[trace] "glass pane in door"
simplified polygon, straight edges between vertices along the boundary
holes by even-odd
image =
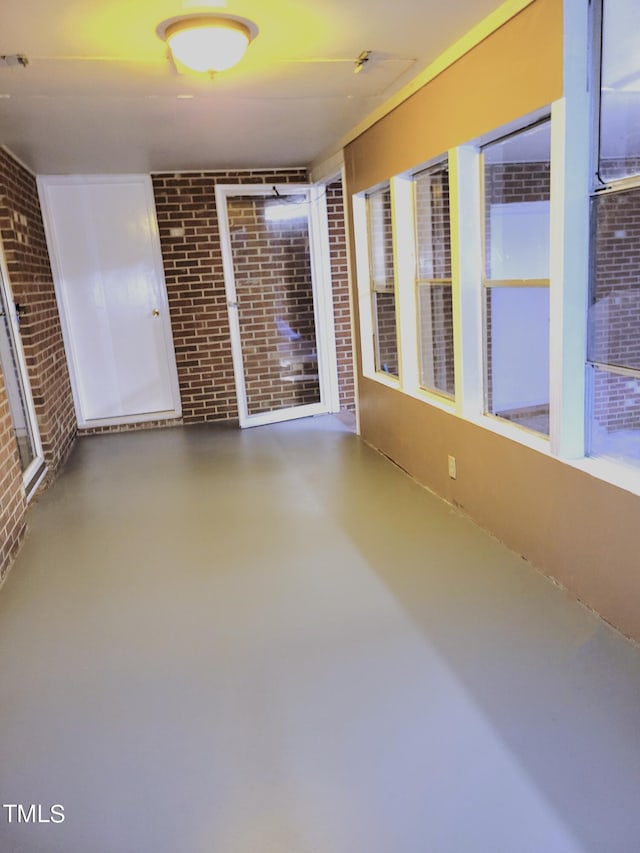
[[[9,306],[4,287],[0,285],[0,358],[13,426],[18,448],[21,466],[24,472],[38,455],[37,449],[26,401],[26,390],[19,363],[9,313]]]
[[[309,205],[306,196],[299,194],[276,197],[236,196],[228,198],[227,207],[242,352],[247,410],[249,416],[321,402],[317,352],[316,331],[309,234]]]

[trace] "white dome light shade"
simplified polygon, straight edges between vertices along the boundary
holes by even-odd
[[[166,40],[176,61],[197,72],[215,72],[227,70],[239,62],[246,50],[251,39],[250,29],[242,22],[220,16],[198,16],[176,21],[167,26],[165,33]]]

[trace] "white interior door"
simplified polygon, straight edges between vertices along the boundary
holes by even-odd
[[[240,423],[242,427],[269,423],[338,410],[337,376],[333,314],[324,195],[322,191],[313,199],[309,185],[239,185],[216,187],[216,194]]]
[[[181,413],[175,357],[151,183],[149,176],[128,175],[122,176],[43,177],[38,180],[79,425],[94,426],[173,418]]]

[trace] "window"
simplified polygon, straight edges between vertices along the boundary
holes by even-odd
[[[600,103],[599,162],[598,174],[602,183],[632,177],[637,177],[640,171],[640,135],[637,130],[640,125],[640,55],[638,51],[637,0],[602,0],[602,37],[600,81]]]
[[[592,231],[588,353],[589,400],[588,405],[589,451],[591,456],[604,456],[640,466],[640,137],[636,131],[640,120],[640,59],[635,42],[637,32],[635,0],[606,0],[602,7],[602,47],[600,77],[600,125],[597,173],[591,204]]]
[[[550,122],[546,121],[487,145],[482,151],[484,202],[484,277],[485,411],[542,434],[549,435],[549,263],[550,229]]]
[[[449,178],[447,162],[441,162],[433,167],[417,174],[413,177],[416,236],[416,297],[418,321],[419,361],[419,383],[422,388],[440,393],[453,398],[455,391],[450,223],[449,206]]]
[[[375,370],[398,377],[398,353],[392,225],[391,194],[389,185],[366,195],[366,202],[371,296],[372,302]]]

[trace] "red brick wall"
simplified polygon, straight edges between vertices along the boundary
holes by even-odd
[[[340,409],[352,411],[355,409],[355,392],[348,266],[348,254],[345,225],[342,183],[341,178],[328,186],[326,192],[333,299]]]
[[[174,340],[184,422],[188,423],[238,418],[222,261],[215,198],[215,184],[306,182],[305,170],[277,170],[273,172],[240,172],[236,171],[164,174],[152,175]],[[172,236],[171,229],[179,229],[181,236]]]
[[[161,429],[179,426],[183,424],[182,418],[179,417],[174,419],[168,419],[147,421],[114,425],[107,425],[83,428],[78,433],[83,436],[140,431],[155,429]]]
[[[454,346],[453,323],[453,295],[451,286],[443,285],[421,285],[418,289],[418,294],[420,365],[420,383],[423,388],[438,391],[453,397],[455,393]]]
[[[306,183],[306,170],[270,170],[159,174],[152,176],[174,339],[184,423],[232,419],[238,417],[215,196],[216,184],[245,184]],[[343,361],[340,376],[345,389],[344,400],[353,400],[353,367],[347,368],[351,347],[349,321],[345,315],[348,311],[348,293],[346,289],[346,244],[343,221],[336,207],[333,214],[332,270],[338,281],[337,323],[342,328],[339,337]]]
[[[375,332],[378,346],[376,364],[377,369],[397,377],[399,372],[397,337],[397,325],[395,301],[395,292],[374,292],[375,308],[374,319],[376,323]]]
[[[593,396],[592,409],[593,417],[591,441],[591,452],[596,453],[607,452],[604,446],[607,441],[607,434],[620,431],[633,431],[637,434],[633,440],[634,450],[620,450],[621,454],[638,458],[638,433],[640,429],[640,381],[633,377],[614,374],[597,370],[593,374]]]
[[[5,573],[19,546],[25,531],[24,517],[26,508],[22,483],[22,471],[19,460],[2,372],[0,368],[0,582],[4,577]]]
[[[77,426],[54,288],[42,221],[35,178],[5,151],[0,149],[0,231],[13,297],[25,309],[19,325],[46,463],[53,474],[65,459],[74,441]]]

